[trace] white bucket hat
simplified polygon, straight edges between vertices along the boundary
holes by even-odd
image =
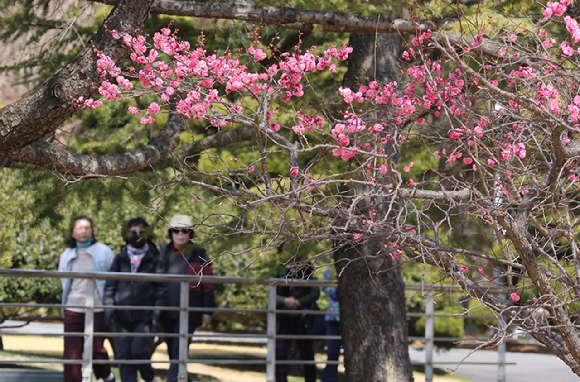
[[[192,222],[189,216],[185,215],[174,215],[170,220],[170,227],[176,229],[191,229],[192,227]]]

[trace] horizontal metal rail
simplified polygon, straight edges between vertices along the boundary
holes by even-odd
[[[212,284],[239,284],[252,283],[262,285],[298,285],[302,286],[333,287],[337,285],[336,281],[308,280],[299,280],[288,278],[271,278],[260,280],[253,278],[233,277],[223,276],[156,274],[113,272],[77,272],[42,270],[16,269],[0,269],[0,277],[32,277],[55,278],[82,278],[104,280],[112,279],[117,280],[149,281],[158,282],[182,282],[187,281],[193,283],[200,282]],[[460,292],[463,291],[458,285],[442,285],[436,284],[432,285],[410,284],[405,284],[406,290],[420,291],[433,290],[448,290]],[[486,289],[491,293],[505,292],[505,290],[494,287],[490,287]]]
[[[239,364],[243,365],[247,364],[262,365],[266,365],[268,360],[260,359],[251,360],[221,359],[190,359],[186,361],[189,364]],[[120,363],[127,364],[177,364],[181,362],[177,359],[159,360],[139,359],[141,360],[128,360],[121,359],[117,360],[93,360],[93,364],[108,364],[115,365]],[[0,365],[23,364],[84,364],[83,360],[44,359],[40,360],[0,360]],[[312,361],[308,360],[280,360],[275,363],[278,364],[300,365],[305,364],[341,364],[344,362],[338,361],[320,361],[316,360]],[[0,377],[1,375],[1,368],[0,370]]]
[[[187,364],[222,364],[245,365],[249,364],[254,365],[266,365],[267,361],[262,359],[251,360],[207,359],[188,359]],[[0,365],[23,364],[52,364],[56,363],[63,364],[83,364],[82,360],[45,359],[44,359],[42,360],[0,360]],[[117,364],[121,361],[125,364],[173,364],[181,362],[178,360],[93,360],[93,364]],[[316,360],[312,361],[302,360],[287,360],[285,361],[276,361],[277,364],[299,365],[308,364],[324,364],[339,365],[344,362],[338,361],[330,361]],[[497,362],[483,362],[459,361],[451,362],[453,361],[442,362],[436,361],[432,364],[449,365],[454,365],[458,364],[467,365],[497,365]],[[425,362],[410,361],[412,365],[425,365]],[[506,365],[518,365],[514,362],[506,362]]]

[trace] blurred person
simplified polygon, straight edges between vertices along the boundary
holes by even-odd
[[[192,222],[189,216],[183,215],[176,215],[171,218],[168,232],[170,243],[160,245],[162,267],[166,274],[195,275],[213,276],[213,267],[205,258],[205,249],[193,245],[194,232],[192,228]],[[189,284],[189,307],[198,307],[211,308],[215,307],[214,284],[200,283],[194,281]],[[209,325],[212,320],[213,311],[197,312],[189,312],[188,323],[188,331],[191,336],[195,330],[200,325]],[[163,311],[161,318],[164,333],[179,333],[179,311]],[[180,306],[180,282],[170,282],[168,287],[166,306]],[[164,338],[167,345],[169,359],[179,359],[179,337]],[[167,377],[167,382],[176,382],[178,373],[179,365],[174,363],[170,365]]]
[[[89,217],[82,215],[74,219],[71,227],[70,238],[67,242],[68,247],[60,257],[58,271],[89,272],[105,272],[109,270],[114,258],[113,252],[107,245],[97,242],[94,233],[92,221]],[[64,305],[64,333],[85,331],[85,308],[77,308],[86,305],[86,288],[90,279],[70,278],[61,278],[63,290],[62,304]],[[81,360],[83,355],[84,337],[80,336],[64,336],[64,350],[63,359],[68,360]],[[80,382],[82,378],[81,363],[77,364],[64,364],[64,382]],[[111,371],[110,364],[93,364],[93,370],[97,378],[109,382],[115,382],[115,376]],[[104,346],[104,337],[95,336],[93,340],[93,360],[108,360],[108,353]],[[94,309],[94,332],[106,332],[105,313],[102,309]],[[105,280],[96,280],[96,287],[94,291],[94,305],[103,305],[103,300],[105,285]]]
[[[299,310],[307,310],[318,300],[320,293],[319,287],[295,286],[284,286],[278,285],[276,289],[276,301],[277,309],[286,310],[295,310],[296,314],[278,314],[276,318],[278,328],[277,333],[281,335],[307,335],[305,317]],[[306,361],[314,361],[314,355],[313,340],[307,339],[296,340],[301,360]],[[290,268],[280,274],[279,277],[287,277],[298,280],[303,279],[311,279],[314,271],[313,267],[309,266],[301,269]],[[288,359],[288,352],[291,341],[290,339],[276,338],[276,361],[284,361]],[[276,378],[276,382],[287,382],[288,370],[288,364],[276,364],[275,370]],[[316,382],[316,366],[313,364],[304,364],[304,372],[305,382]]]
[[[326,331],[326,335],[331,336],[340,336],[340,315],[325,315]],[[338,361],[340,350],[342,343],[341,339],[326,339],[327,349],[327,361]],[[323,287],[323,292],[329,297],[327,311],[330,312],[339,312],[338,292],[337,287]],[[327,364],[321,375],[321,382],[338,382],[338,364]],[[332,271],[330,268],[324,271],[322,281],[332,281]]]
[[[142,217],[136,217],[128,221],[122,232],[126,244],[115,257],[111,266],[110,272],[141,273],[161,273],[158,248],[152,243],[152,236],[147,222]],[[152,329],[158,325],[160,317],[160,310],[115,310],[107,312],[107,318],[113,317],[115,332],[128,334],[124,337],[115,337],[115,344],[116,356],[118,360],[149,360],[151,355],[149,351],[149,347],[152,341],[153,337],[133,337],[130,333],[151,333]],[[167,287],[166,283],[147,281],[113,280],[106,280],[104,305],[127,306],[163,306]],[[127,364],[119,363],[119,369],[122,382],[137,382],[137,370],[146,382],[152,382],[156,381],[153,368],[150,363],[136,364]]]

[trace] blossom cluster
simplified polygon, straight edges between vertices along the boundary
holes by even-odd
[[[557,65],[548,59],[537,65],[521,65],[502,75],[490,75],[487,83],[459,68],[445,69],[445,59],[432,59],[427,56],[404,67],[402,82],[380,83],[372,80],[362,86],[337,88],[343,107],[340,120],[296,109],[293,124],[285,125],[277,116],[276,101],[285,103],[304,96],[309,85],[308,74],[327,70],[334,73],[338,61],[345,60],[352,51],[351,46],[329,47],[320,55],[315,54],[315,47],[303,52],[297,49],[295,53],[282,53],[276,63],[263,67],[259,65],[269,54],[256,43],[240,53],[225,52],[221,54],[206,51],[201,40],[193,49],[187,41],[181,41],[168,27],[153,35],[153,44],[149,46],[145,37],[113,32],[115,36],[130,48],[135,67],[123,72],[107,57],[98,52],[97,70],[104,77],[98,91],[109,101],[135,91],[137,86],[159,96],[159,100],[151,104],[143,112],[129,105],[130,113],[139,117],[142,124],[154,123],[156,115],[173,102],[177,113],[187,118],[209,120],[212,125],[220,128],[232,125],[252,112],[265,119],[266,134],[292,132],[307,146],[310,135],[332,143],[331,154],[345,161],[356,158],[359,164],[374,156],[381,159],[361,166],[362,175],[371,183],[376,183],[378,178],[390,176],[385,160],[385,145],[390,142],[402,148],[414,126],[425,126],[426,119],[418,115],[427,111],[435,118],[447,118],[450,122],[436,142],[446,145],[432,150],[434,156],[447,162],[465,166],[471,171],[496,171],[509,168],[515,160],[525,160],[531,151],[525,130],[527,124],[514,121],[509,129],[504,128],[506,116],[521,114],[525,107],[515,97],[499,103],[494,115],[481,114],[474,107],[472,93],[482,86],[516,89],[537,102],[556,117],[566,110],[574,123],[580,119],[580,95],[570,101],[546,75],[555,72]],[[407,61],[423,55],[424,45],[431,37],[431,31],[416,34],[403,56]],[[418,170],[412,161],[398,167],[409,186],[418,187],[412,177]],[[573,18],[566,16],[563,21],[572,38],[572,44],[580,43],[580,28]],[[509,30],[502,41],[506,44],[498,56],[512,55],[519,58],[517,50],[510,53],[508,48],[518,41],[518,35]],[[562,16],[570,2],[547,3],[545,17]],[[242,101],[246,97],[264,101],[265,109],[257,112]],[[542,45],[546,49],[557,43],[543,30],[538,30]],[[565,56],[575,54],[571,44],[563,40],[558,51]],[[465,52],[483,43],[484,31],[478,31],[473,44]],[[379,119],[369,118],[364,111],[374,108],[382,113]],[[85,106],[96,107],[99,101],[85,101]],[[502,193],[510,195],[512,188],[500,187]],[[561,139],[565,145],[572,139],[567,135]],[[292,173],[297,175],[300,169],[293,166]],[[254,167],[248,166],[250,174],[256,172]],[[570,178],[576,179],[576,174],[570,173]]]

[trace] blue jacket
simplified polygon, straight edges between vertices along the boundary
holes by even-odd
[[[329,298],[328,304],[327,311],[332,312],[340,312],[339,308],[338,293],[337,287],[323,287],[323,291]],[[332,280],[332,269],[328,269],[324,272],[322,280],[324,281],[328,281]],[[325,315],[325,321],[335,321],[340,322],[340,315]]]
[[[108,272],[115,256],[111,249],[106,245],[98,242],[87,247],[87,252],[93,257],[94,271],[97,272]],[[77,257],[77,253],[76,248],[67,248],[60,257],[59,266],[58,271],[72,271],[72,260]],[[66,306],[67,299],[70,289],[72,278],[61,278],[63,293],[62,304]],[[105,280],[100,280],[96,280],[97,289],[101,297],[104,298]]]

